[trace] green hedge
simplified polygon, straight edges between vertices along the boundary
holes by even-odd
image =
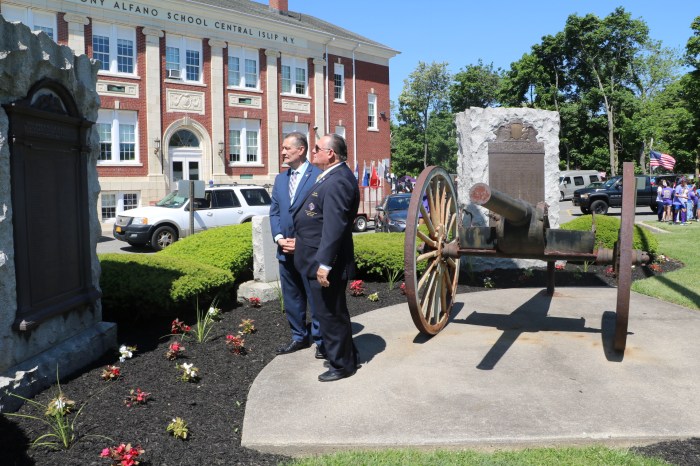
[[[387,278],[387,272],[404,272],[404,233],[369,233],[353,236],[355,257],[358,279],[382,280]],[[418,264],[419,273],[423,271],[427,265],[426,261]]]
[[[194,307],[194,299],[198,296],[211,299],[222,290],[232,288],[234,281],[233,275],[229,271],[192,260],[176,257],[168,257],[158,254],[112,254],[98,255],[102,270],[100,282],[104,315],[106,320],[118,320],[156,315],[171,314],[180,310]]]
[[[252,238],[252,223],[248,222],[242,224],[215,228],[181,239],[157,254],[166,257],[183,258],[196,261],[229,271],[233,274],[234,280],[239,281],[242,277],[251,275],[253,261]]]
[[[612,249],[617,238],[621,223],[620,218],[600,215],[596,215],[596,244],[600,246]],[[658,239],[650,232],[635,224],[633,236],[633,248],[643,250],[653,254],[657,253],[658,247]],[[592,215],[584,215],[578,218],[561,225],[562,229],[567,230],[590,231],[592,227]]]

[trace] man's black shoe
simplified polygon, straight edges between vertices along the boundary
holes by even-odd
[[[318,376],[318,380],[321,382],[329,382],[338,380],[349,377],[355,374],[356,371],[348,372],[333,369],[329,369],[329,370],[323,373]]]
[[[318,346],[316,346],[315,354],[315,358],[318,359],[327,359],[327,356],[325,352]]]
[[[293,340],[289,345],[277,348],[276,353],[279,355],[292,353],[309,347],[309,343],[302,341],[295,341]]]

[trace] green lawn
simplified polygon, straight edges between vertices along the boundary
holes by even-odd
[[[634,282],[632,286],[633,291],[687,307],[693,309],[700,310],[700,223],[694,222],[684,226],[653,223],[655,227],[668,231],[670,233],[656,235],[659,242],[658,253],[681,261],[686,265],[682,269],[655,277]]]
[[[541,448],[516,451],[498,451],[491,453],[485,453],[468,450],[449,451],[441,450],[428,452],[411,449],[361,452],[345,452],[300,459],[288,464],[296,466],[343,466],[347,465],[360,466],[402,466],[406,465],[437,466],[461,465],[494,466],[520,465],[545,466],[565,465],[570,466],[611,465],[644,466],[667,465],[665,461],[648,458],[625,450],[594,446],[583,448]]]

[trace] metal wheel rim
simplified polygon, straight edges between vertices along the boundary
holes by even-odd
[[[621,220],[621,224],[617,243],[614,251],[617,282],[616,322],[614,342],[614,350],[625,352],[628,329],[630,294],[632,278],[631,268],[632,264],[635,203],[635,180],[633,163],[625,162],[623,166],[623,192]]]
[[[406,292],[411,316],[415,325],[420,332],[430,335],[435,335],[447,324],[454,301],[459,275],[459,260],[445,257],[441,254],[442,248],[449,243],[458,242],[458,209],[456,192],[450,176],[444,169],[430,166],[424,169],[417,181],[412,194],[407,217],[404,250],[404,260],[406,275]],[[419,229],[419,213],[426,219],[427,235]],[[429,208],[427,212],[423,205],[423,196],[427,196]],[[425,263],[425,271],[421,273],[418,268]]]

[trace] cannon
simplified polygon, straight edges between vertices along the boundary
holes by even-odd
[[[632,163],[625,163],[623,170],[623,187],[622,220],[617,242],[612,250],[595,246],[595,231],[573,231],[550,228],[547,204],[543,202],[533,205],[498,191],[483,183],[477,183],[469,189],[470,202],[490,210],[492,222],[490,226],[471,226],[471,213],[460,209],[454,184],[449,174],[443,168],[430,166],[423,170],[414,188],[406,221],[404,255],[406,294],[412,319],[418,330],[426,335],[436,335],[447,324],[454,301],[459,277],[459,257],[467,255],[541,260],[547,262],[547,293],[553,296],[555,285],[555,261],[560,260],[583,261],[612,264],[617,281],[617,297],[614,348],[618,351],[624,351],[626,344],[631,281],[631,265],[646,263],[650,259],[646,252],[632,249],[635,203],[635,181]]]

